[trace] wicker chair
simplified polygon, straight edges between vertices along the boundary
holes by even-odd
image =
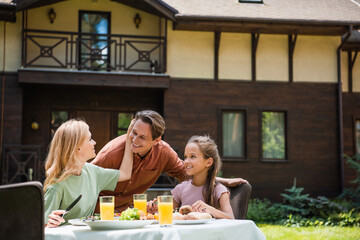
[[[249,199],[250,199],[252,188],[250,184],[246,183],[234,187],[230,188],[229,187],[230,193],[230,203],[233,210],[235,219],[246,219],[247,212]]]

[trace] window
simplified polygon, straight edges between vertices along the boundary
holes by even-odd
[[[262,135],[262,158],[268,160],[286,160],[286,113],[284,112],[264,111],[261,113]]]
[[[240,3],[263,3],[263,0],[239,0]]]
[[[359,153],[360,153],[360,119],[356,119],[355,122],[355,139],[356,145],[355,143],[356,147],[356,154]]]
[[[229,158],[227,159],[240,158],[245,158],[245,117],[245,111],[238,111],[226,110],[221,112],[221,129],[222,137],[221,141],[222,145],[222,154],[224,159]]]
[[[119,136],[127,133],[127,130],[129,126],[131,121],[134,117],[134,113],[130,113],[120,112],[118,113],[117,114],[117,131],[116,129],[117,136]]]
[[[51,111],[51,120],[50,127],[51,137],[52,139],[55,133],[55,132],[60,125],[68,120],[69,120],[69,112],[67,111]]]
[[[80,50],[79,67],[81,68],[93,70],[105,70],[109,67],[110,55],[110,39],[103,35],[110,34],[110,12],[98,12],[80,11],[79,14],[80,21],[79,28],[80,35],[79,46],[80,44],[79,52]],[[103,34],[100,36],[97,34]]]

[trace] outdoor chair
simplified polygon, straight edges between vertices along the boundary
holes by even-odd
[[[0,185],[0,239],[25,240],[44,240],[44,201],[43,188],[41,183],[36,181],[29,182],[19,183],[14,184]]]
[[[249,199],[250,199],[252,188],[250,184],[246,183],[239,185],[238,186],[229,188],[230,192],[230,203],[233,210],[234,215],[235,219],[246,219],[247,212]]]

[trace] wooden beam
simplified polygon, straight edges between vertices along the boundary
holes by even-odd
[[[64,71],[29,69],[20,69],[18,72],[18,79],[19,83],[29,83],[46,84],[69,85],[92,86],[102,86],[125,87],[157,88],[169,88],[169,82],[170,76],[161,74],[151,74],[111,73],[103,72],[105,73],[76,71]]]
[[[348,25],[323,24],[307,23],[298,23],[294,22],[292,23],[272,22],[269,21],[265,22],[251,22],[238,20],[236,21],[206,20],[180,19],[182,18],[177,17],[177,20],[174,24],[174,29],[177,30],[204,31],[208,31],[215,32],[215,31],[226,32],[251,33],[252,32],[262,33],[277,34],[295,34],[295,33],[303,35],[341,35],[345,34],[348,30]]]
[[[358,51],[355,51],[354,57],[352,57],[352,51],[348,51],[348,89],[349,93],[352,93],[353,91],[353,69],[357,56]]]
[[[214,80],[216,80],[216,82],[219,78],[218,74],[219,74],[218,67],[219,69],[219,49],[221,36],[221,32],[214,32]]]
[[[289,57],[289,82],[293,82],[293,55],[296,42],[297,38],[297,34],[291,35],[293,34],[289,34],[288,37]]]
[[[259,33],[253,33],[251,34],[252,38],[252,44],[251,58],[252,76],[252,80],[253,82],[256,81],[256,52],[260,35]]]

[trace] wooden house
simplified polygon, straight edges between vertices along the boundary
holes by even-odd
[[[253,197],[279,200],[281,191],[292,186],[295,176],[299,185],[312,195],[337,196],[356,174],[344,164],[343,154],[353,155],[360,150],[360,62],[356,55],[360,47],[360,2],[356,0],[211,0],[20,0],[1,0],[0,5],[1,134],[1,183],[44,179],[43,166],[49,142],[58,125],[70,118],[81,117],[89,123],[98,152],[107,142],[125,131],[130,119],[137,110],[154,109],[164,116],[166,123],[165,139],[182,157],[187,140],[193,135],[208,134],[216,140],[223,160],[222,175],[226,177],[244,177],[253,185]],[[157,187],[171,187],[174,183],[165,177],[157,182]]]

